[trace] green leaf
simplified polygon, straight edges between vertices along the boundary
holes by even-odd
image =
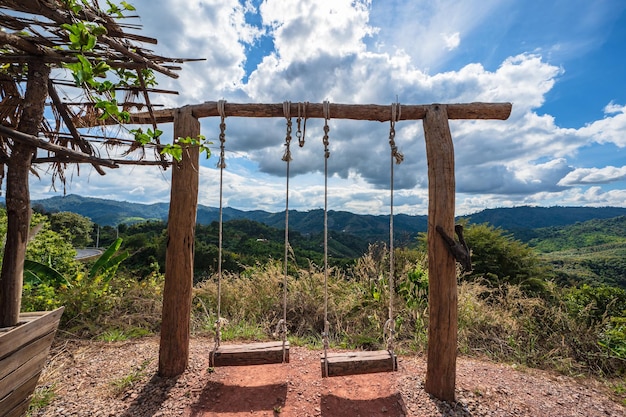
[[[130,4],[125,1],[122,1],[121,4],[124,8],[125,10],[130,11],[134,11],[137,9],[132,5]]]
[[[128,257],[128,253],[126,252],[117,256],[114,256],[120,247],[122,242],[122,238],[117,238],[109,247],[98,259],[94,264],[91,269],[89,273],[89,278],[94,279],[97,275],[102,273],[111,268],[116,268],[122,261]]]
[[[25,259],[24,264],[24,282],[28,283],[32,285],[37,285],[42,283],[53,284],[56,286],[65,285],[70,286],[70,284],[62,274],[53,268],[45,264],[31,260]]]

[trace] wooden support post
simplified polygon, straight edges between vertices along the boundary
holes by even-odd
[[[454,155],[453,144],[448,122],[447,105],[435,104],[428,108],[423,122],[425,137],[428,166],[429,205],[428,210],[428,261],[429,283],[429,317],[427,367],[425,390],[439,399],[452,402],[455,398],[456,361],[457,347],[457,288],[455,260],[446,247],[446,243],[436,230],[436,226],[441,226],[448,235],[454,236],[455,190]]]
[[[160,344],[159,365],[159,375],[163,377],[177,376],[184,372],[188,364],[190,337],[190,320],[192,297],[194,244],[199,175],[199,147],[183,146],[182,161],[173,165],[172,170],[171,194],[168,221],[168,233],[166,253],[165,281]],[[197,137],[200,133],[200,123],[192,114],[188,107],[183,107],[177,111],[174,121],[174,139],[181,137]]]

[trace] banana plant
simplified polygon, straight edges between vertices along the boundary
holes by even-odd
[[[100,275],[105,283],[109,281],[115,274],[119,266],[129,255],[128,251],[117,254],[122,242],[122,238],[117,238],[101,256],[97,260],[92,267],[89,273],[89,278],[93,279]]]

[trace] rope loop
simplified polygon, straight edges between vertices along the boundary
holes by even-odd
[[[402,163],[404,159],[404,155],[399,151],[395,143],[395,123],[400,119],[401,111],[400,103],[396,102],[397,103],[392,103],[391,108],[390,128],[389,137],[389,142],[391,150],[391,154],[394,159],[396,164]]]
[[[328,150],[329,144],[329,138],[328,134],[330,129],[328,125],[328,121],[330,118],[330,105],[329,101],[324,101],[323,104],[324,127],[323,129],[324,131],[323,141],[325,158],[328,159],[330,155],[329,148]]]
[[[291,102],[286,100],[283,104],[283,110],[286,120],[286,127],[285,150],[284,154],[282,158],[283,161],[288,162],[292,160],[290,148],[291,136],[292,131],[291,110]]]
[[[225,118],[226,118],[225,111],[225,106],[226,100],[219,100],[217,103],[217,108],[221,119],[220,126],[220,133],[219,137],[220,143],[220,156],[217,165],[218,168],[222,169],[226,168],[225,157],[225,133],[226,129]]]
[[[298,103],[298,132],[297,136],[299,141],[299,147],[303,147],[305,143],[306,128],[307,116],[307,108],[309,103],[310,102],[306,101],[303,103]],[[303,120],[302,127],[302,131],[300,135],[300,124],[301,118]],[[300,111],[302,105],[302,118]]]

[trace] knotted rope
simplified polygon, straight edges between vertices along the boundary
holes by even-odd
[[[324,186],[324,298],[325,302],[324,309],[324,328],[323,337],[324,353],[325,375],[328,376],[328,366],[329,332],[328,309],[328,159],[330,155],[329,148],[329,130],[328,121],[330,118],[330,103],[324,100],[323,105],[324,127],[323,145],[324,143],[324,177],[325,181]]]
[[[291,102],[287,101],[283,103],[283,109],[286,120],[286,125],[285,152],[282,158],[286,163],[286,182],[285,213],[285,237],[284,260],[283,296],[283,318],[278,322],[277,331],[281,336],[283,353],[283,362],[286,361],[287,324],[287,298],[288,272],[289,230],[288,226],[289,222],[289,191],[290,169],[291,153],[290,148],[292,127],[291,114]]]
[[[220,155],[217,166],[220,170],[219,187],[219,215],[218,254],[218,290],[217,313],[217,319],[215,323],[215,346],[212,353],[214,362],[215,354],[221,343],[221,329],[223,320],[221,317],[221,292],[222,270],[223,235],[223,171],[226,167],[225,158],[225,132],[226,128],[225,119],[225,100],[219,100],[217,103],[217,108],[221,119],[219,141],[220,139]]]
[[[390,163],[390,243],[389,245],[390,251],[389,291],[389,317],[384,326],[383,337],[386,337],[387,345],[387,349],[390,353],[392,358],[394,358],[395,328],[395,323],[393,307],[395,287],[394,282],[394,269],[395,265],[394,256],[394,230],[393,221],[394,217],[393,213],[394,203],[394,164],[400,164],[404,159],[403,154],[399,152],[395,141],[395,124],[400,118],[401,111],[400,104],[396,102],[391,104],[391,113],[389,139],[389,143],[391,152]],[[395,359],[391,364],[395,371]]]

